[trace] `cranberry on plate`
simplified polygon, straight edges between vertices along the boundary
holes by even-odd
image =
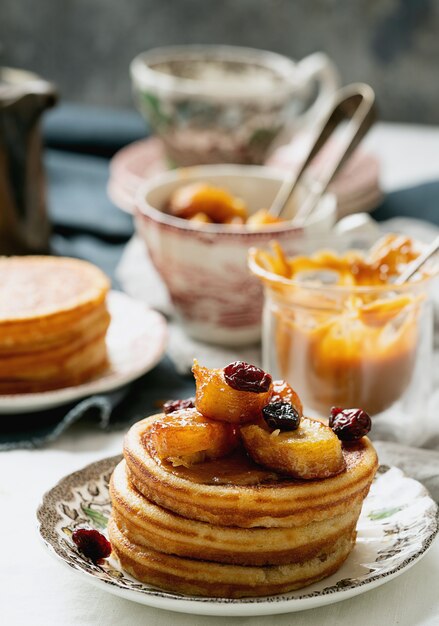
[[[104,535],[95,529],[78,528],[72,532],[72,539],[78,548],[86,557],[91,559],[96,565],[104,559],[110,556],[112,550],[111,545]]]

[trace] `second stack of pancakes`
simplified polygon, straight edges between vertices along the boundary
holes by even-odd
[[[228,459],[203,463],[201,469],[177,467],[159,460],[151,444],[148,432],[157,416],[136,423],[126,436],[123,461],[118,465],[111,479],[110,491],[113,509],[108,531],[113,550],[125,570],[140,581],[174,592],[215,597],[263,596],[289,591],[306,586],[335,572],[348,556],[355,542],[355,526],[376,469],[376,454],[367,437],[343,450],[347,471],[328,479],[303,481],[276,474],[252,463],[241,450]]]
[[[108,366],[106,334],[111,319],[106,304],[109,282],[106,276],[94,265],[79,259],[39,256],[0,258],[0,394],[9,394],[38,392],[76,385],[87,381],[105,370]]]

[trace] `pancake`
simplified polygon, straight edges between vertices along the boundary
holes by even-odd
[[[298,589],[318,581],[339,569],[351,551],[355,542],[355,531],[348,537],[343,536],[335,544],[329,554],[324,550],[314,557],[299,563],[256,567],[222,564],[209,561],[203,561],[166,554],[153,549],[144,547],[131,541],[119,529],[114,519],[110,519],[108,531],[114,554],[117,556],[124,570],[140,581],[174,592],[195,595],[234,598],[271,595]]]
[[[305,527],[283,528],[242,528],[215,525],[187,519],[157,505],[140,494],[129,480],[125,461],[122,461],[115,469],[110,482],[110,494],[112,502],[112,516],[118,528],[130,542],[148,549],[156,549],[159,544],[162,552],[197,559],[243,565],[269,565],[299,563],[312,558],[323,552],[330,553],[339,539],[344,536],[347,540],[352,536],[360,510],[361,504],[347,510],[337,517],[309,524]]]
[[[89,380],[107,368],[108,364],[107,352],[104,333],[86,344],[78,346],[76,351],[71,351],[67,348],[57,354],[58,358],[51,361],[36,358],[27,363],[25,368],[16,372],[15,377],[11,371],[7,372],[7,364],[0,358],[0,366],[5,365],[5,370],[0,378],[0,393],[4,394],[19,393],[28,393],[61,388],[80,384]]]
[[[367,494],[378,464],[376,453],[368,438],[364,437],[356,443],[342,446],[346,470],[332,477],[321,480],[298,480],[268,471],[253,463],[243,454],[237,459],[233,454],[226,458],[200,464],[188,469],[183,467],[174,468],[171,464],[159,461],[149,443],[148,432],[155,419],[161,419],[160,415],[137,422],[125,436],[124,454],[128,469],[130,481],[143,496],[160,506],[186,518],[223,526],[282,528],[298,527],[340,516],[350,509],[358,509]],[[252,477],[252,472],[256,472],[256,484],[249,484],[248,479]],[[228,476],[227,463],[231,463],[232,470]]]
[[[31,256],[0,258],[0,393],[22,393],[42,391],[79,384],[97,375],[108,366],[105,337],[110,321],[105,301],[110,282],[99,269],[88,262],[68,258]]]
[[[0,325],[26,323],[36,320],[52,322],[58,316],[72,312],[77,314],[83,310],[93,308],[104,300],[109,287],[109,280],[97,267],[83,260],[61,257],[29,256],[25,257],[0,257]]]
[[[46,319],[33,320],[30,324],[13,324],[0,323],[0,327],[5,331],[0,338],[0,357],[10,355],[15,356],[37,352],[56,347],[66,341],[73,342],[95,336],[99,331],[104,332],[108,327],[110,318],[105,301],[91,309],[77,312],[71,311],[50,320]]]
[[[108,529],[113,552],[124,569],[138,580],[173,592],[205,596],[237,598],[278,594],[307,586],[335,572],[348,556],[355,543],[357,520],[377,468],[377,455],[371,443],[365,436],[353,443],[340,443],[345,469],[327,478],[304,480],[282,474],[253,461],[240,443],[229,455],[189,465],[173,465],[170,461],[160,459],[154,445],[157,420],[167,419],[162,413],[134,424],[125,436],[123,461],[115,468],[110,481],[112,512]]]

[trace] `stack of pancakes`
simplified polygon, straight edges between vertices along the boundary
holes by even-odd
[[[109,287],[108,279],[98,268],[87,262],[68,258],[33,256],[0,258],[0,394],[36,392],[79,384],[91,378],[108,366],[105,338],[110,319],[106,306],[106,297]]]
[[[377,467],[377,456],[369,440],[365,438],[342,449],[347,469],[336,476],[321,480],[303,481],[275,474],[255,465],[240,451],[228,458],[206,462],[188,469],[161,462],[155,453],[148,432],[154,420],[163,416],[156,416],[136,423],[126,435],[123,460],[116,468],[111,479],[110,490],[113,508],[109,528],[109,534],[113,549],[123,568],[138,580],[164,589],[186,594],[219,597],[265,596],[298,589],[330,575],[340,567],[354,546],[356,523]]]

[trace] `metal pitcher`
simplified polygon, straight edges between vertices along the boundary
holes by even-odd
[[[58,99],[54,86],[36,75],[25,71],[2,67],[0,71],[0,254],[23,254],[48,252],[50,228],[46,207],[45,179],[42,158],[42,143],[40,129],[40,119],[43,112],[54,105]]]

